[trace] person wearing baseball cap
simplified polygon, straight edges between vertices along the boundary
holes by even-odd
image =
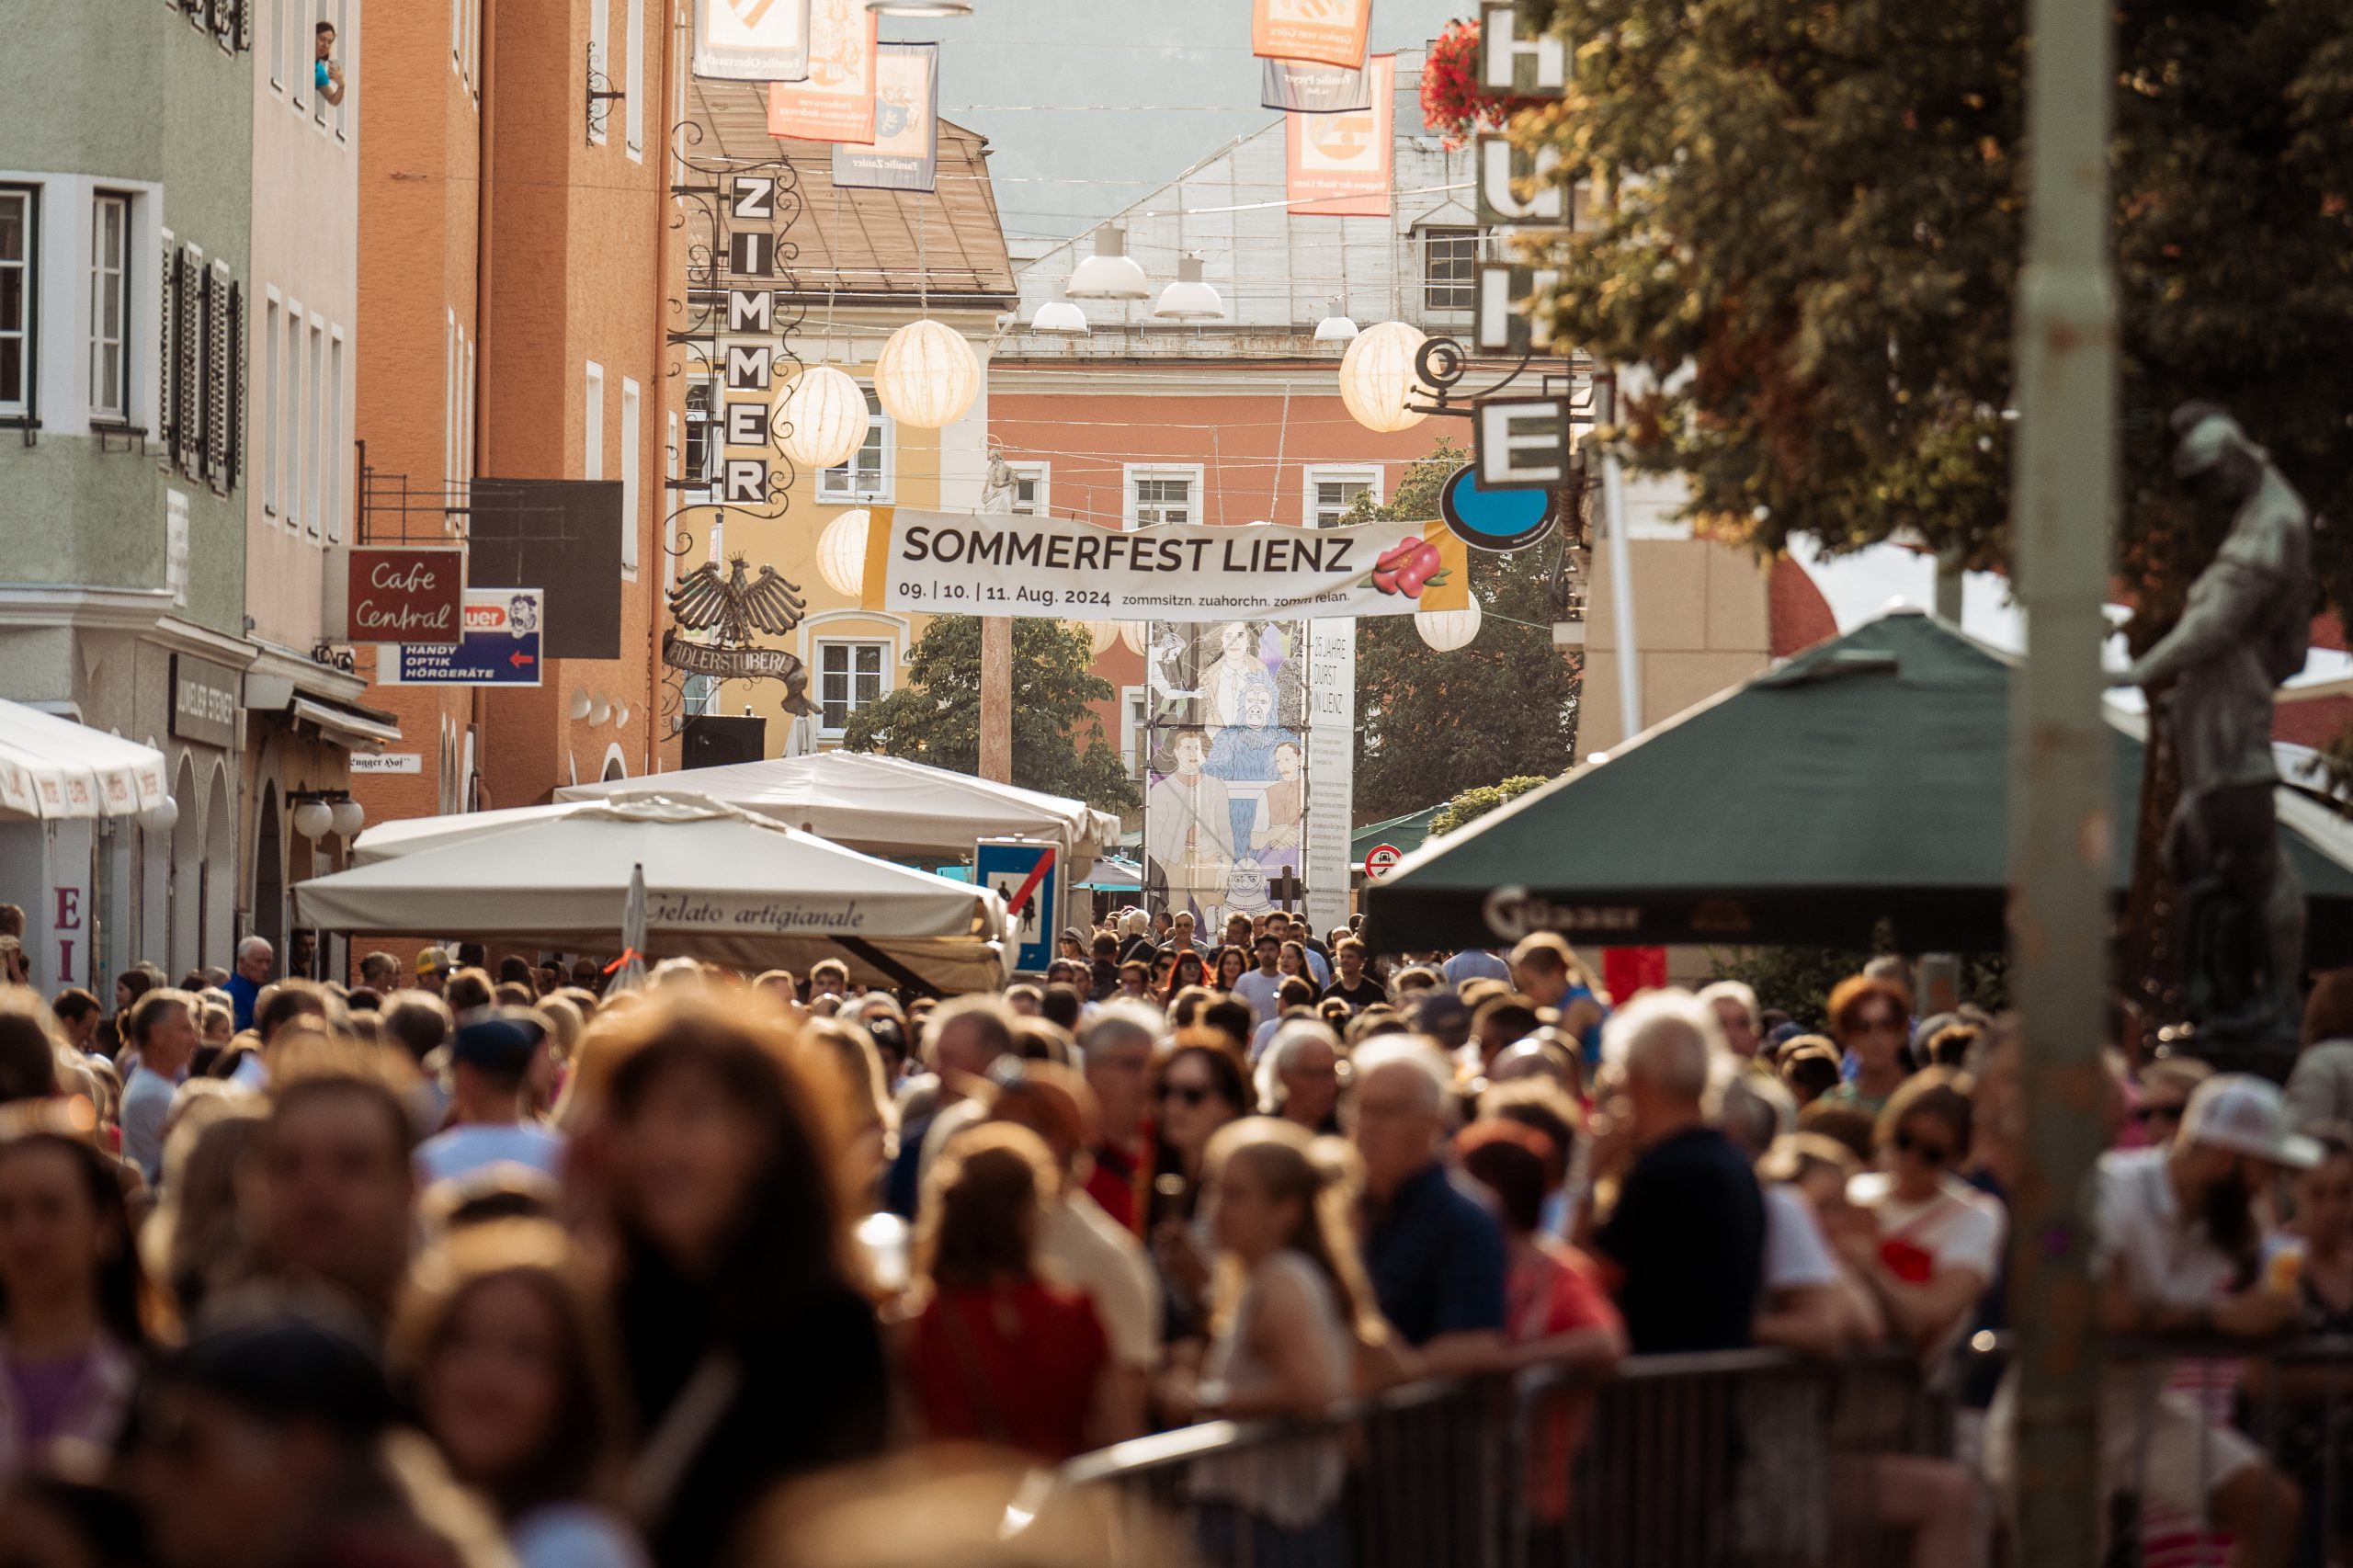
[[[2188,1099],[2177,1136],[2168,1146],[2109,1151],[2100,1160],[2093,1265],[2103,1329],[2117,1335],[2184,1335],[2255,1341],[2279,1335],[2299,1322],[2302,1308],[2292,1280],[2260,1267],[2264,1239],[2254,1199],[2279,1171],[2312,1167],[2322,1153],[2317,1142],[2289,1130],[2281,1091],[2270,1082],[2244,1074],[2219,1074],[2201,1083]],[[2141,1506],[2200,1519],[2239,1541],[2234,1562],[2285,1564],[2298,1539],[2299,1491],[2244,1435],[2211,1422],[2189,1394],[2170,1389],[2172,1362],[2143,1358],[2111,1363],[2102,1376],[2099,1416],[2102,1498],[2137,1492]],[[1992,1416],[2005,1437],[2014,1423],[2014,1387],[2006,1383]],[[2008,1459],[2006,1439],[1995,1445],[1999,1459]]]
[[[415,1157],[420,1187],[460,1177],[495,1164],[514,1163],[554,1176],[561,1168],[563,1137],[523,1117],[523,1090],[534,1064],[545,1048],[547,1030],[542,1016],[528,1008],[507,1007],[490,1010],[457,1028],[450,1048],[450,1110],[454,1124],[419,1145]]]
[[[437,995],[442,994],[453,966],[446,949],[434,945],[421,949],[415,958],[415,970],[416,987]]]

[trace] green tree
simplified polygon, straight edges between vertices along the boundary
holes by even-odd
[[[1428,835],[1434,837],[1448,834],[1489,813],[1520,795],[1551,781],[1540,776],[1518,776],[1504,779],[1499,785],[1483,786],[1457,793],[1430,818]]]
[[[1140,807],[1140,794],[1088,703],[1114,698],[1110,684],[1088,673],[1093,650],[1086,632],[1061,622],[1023,617],[1013,621],[1012,781],[1018,786],[1086,801],[1099,809],[1117,812]],[[911,649],[907,685],[852,712],[843,744],[850,751],[884,753],[968,775],[978,772],[981,629],[975,617],[942,616],[931,620]]]
[[[1470,551],[1470,584],[1484,617],[1478,637],[1467,648],[1438,653],[1422,641],[1410,616],[1359,617],[1357,636],[1358,727],[1355,770],[1356,814],[1364,822],[1404,814],[1504,778],[1556,776],[1571,765],[1581,683],[1581,660],[1563,654],[1551,642],[1548,585],[1562,543],[1560,535],[1514,554]],[[1389,503],[1375,509],[1361,502],[1349,520],[1435,518],[1440,485],[1469,456],[1443,439],[1432,455],[1412,465]]]

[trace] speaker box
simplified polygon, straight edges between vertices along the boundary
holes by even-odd
[[[687,719],[682,739],[682,767],[688,769],[760,761],[765,757],[765,719],[757,716],[739,717],[693,716]]]

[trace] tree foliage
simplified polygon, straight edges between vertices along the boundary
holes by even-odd
[[[1428,835],[1432,838],[1448,834],[1495,811],[1510,801],[1550,781],[1544,777],[1524,775],[1505,778],[1499,785],[1483,786],[1457,793],[1429,819]]]
[[[1512,555],[1471,551],[1469,577],[1484,616],[1479,634],[1467,648],[1438,653],[1422,641],[1410,616],[1363,617],[1357,621],[1356,815],[1364,822],[1404,814],[1504,778],[1556,776],[1571,764],[1581,681],[1580,664],[1564,657],[1551,641],[1547,585],[1561,546],[1558,536]],[[1361,503],[1348,520],[1436,518],[1439,486],[1469,456],[1442,439],[1431,456],[1413,464],[1387,505],[1373,509]]]
[[[1080,799],[1104,811],[1135,810],[1141,803],[1138,791],[1089,703],[1114,698],[1110,684],[1090,674],[1092,642],[1084,631],[1057,621],[1023,618],[1013,619],[1012,782],[1025,788]],[[977,774],[979,756],[981,627],[978,617],[941,616],[929,622],[910,651],[907,684],[851,713],[843,744],[850,751],[879,752],[966,774]]]

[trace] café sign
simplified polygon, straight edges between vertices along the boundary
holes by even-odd
[[[455,646],[461,641],[466,554],[461,546],[355,546],[348,551],[347,637],[352,642]]]

